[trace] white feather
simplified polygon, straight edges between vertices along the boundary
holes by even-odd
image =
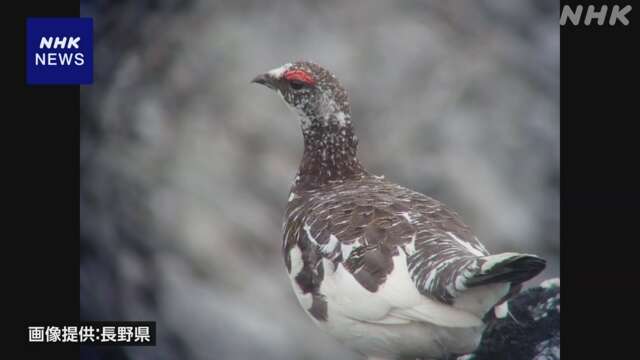
[[[274,78],[279,79],[283,75],[285,71],[289,69],[289,68],[292,64],[291,63],[287,63],[277,68],[271,69],[273,70],[268,71],[268,74]]]
[[[310,228],[311,230],[311,226],[305,223],[303,227],[303,229],[306,233],[308,238],[313,244],[318,245],[319,245],[315,238],[311,233]]]
[[[341,247],[342,257],[343,261],[344,261],[349,258],[354,246],[355,246],[355,242],[348,244],[341,243]]]
[[[494,313],[497,319],[505,318],[508,314],[509,310],[508,302],[506,301],[501,304],[497,306],[494,309]]]
[[[327,244],[323,245],[320,246],[322,252],[327,254],[333,252],[339,243],[338,239],[332,234],[331,234],[329,238],[329,242]]]
[[[485,256],[485,254],[480,251],[472,246],[469,242],[465,241],[464,241],[451,232],[447,232],[453,239],[461,245],[467,250],[473,254],[477,256]]]
[[[485,261],[481,267],[481,272],[484,273],[490,272],[492,268],[496,265],[505,261],[506,259],[514,257],[522,256],[522,254],[511,252],[502,253],[488,256],[484,257]]]

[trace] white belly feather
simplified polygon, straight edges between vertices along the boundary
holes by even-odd
[[[429,354],[436,357],[449,352],[462,353],[473,351],[479,343],[484,327],[480,318],[486,304],[475,305],[476,296],[461,297],[463,306],[451,306],[430,299],[420,294],[410,278],[404,253],[400,252],[394,259],[393,271],[376,292],[371,292],[362,287],[340,263],[334,271],[333,264],[328,260],[323,260],[324,275],[319,292],[326,297],[328,317],[327,321],[318,321],[310,315],[316,324],[343,343],[367,355],[388,357],[400,354],[407,355],[415,354],[423,356]],[[295,281],[295,277],[302,268],[301,252],[297,246],[291,250],[291,281],[298,300],[306,311],[311,304],[311,295],[302,293]],[[506,294],[506,288],[487,289],[482,295],[485,299],[487,291],[494,292],[497,299]]]

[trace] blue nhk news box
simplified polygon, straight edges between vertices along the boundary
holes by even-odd
[[[89,84],[93,83],[93,18],[27,18],[27,28],[26,81],[28,85],[66,85]]]

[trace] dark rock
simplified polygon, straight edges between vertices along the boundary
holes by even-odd
[[[560,292],[559,279],[552,279],[544,282],[539,286],[527,289],[508,301],[508,313],[504,317],[493,320],[486,330],[479,348],[475,353],[457,358],[461,360],[550,360],[560,359]]]

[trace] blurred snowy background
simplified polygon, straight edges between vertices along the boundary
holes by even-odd
[[[85,358],[152,359],[356,359],[355,355],[315,328],[296,302],[280,255],[281,223],[288,193],[302,152],[302,139],[296,119],[273,93],[248,82],[256,75],[291,60],[306,59],[322,64],[336,73],[350,93],[362,162],[373,172],[437,198],[458,211],[492,252],[512,250],[537,253],[548,259],[548,269],[530,284],[559,274],[559,32],[556,0],[356,1],[103,1],[81,1],[81,15],[95,18],[95,83],[81,89],[81,294],[81,314],[84,319],[157,320],[159,341],[155,348],[88,349]]]

